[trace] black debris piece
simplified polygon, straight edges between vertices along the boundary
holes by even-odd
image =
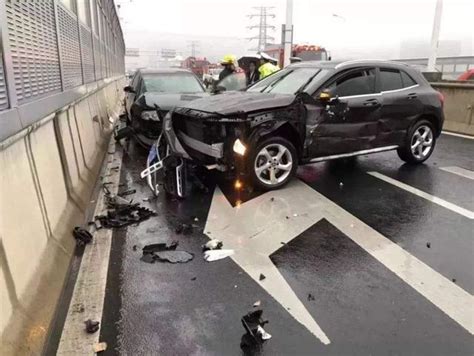
[[[94,321],[90,319],[88,319],[85,323],[86,332],[91,334],[97,332],[99,329],[100,322],[98,321]]]
[[[264,334],[263,326],[269,322],[262,319],[263,310],[259,309],[258,310],[250,312],[241,318],[242,325],[246,331],[246,334],[250,336],[252,341],[261,344],[267,339],[262,332],[262,330]]]
[[[161,252],[157,252],[153,253],[153,256],[157,261],[174,263],[185,263],[191,261],[194,257],[194,255],[185,251],[159,251]]]
[[[178,241],[172,241],[169,243],[160,243],[152,244],[144,246],[142,250],[144,255],[145,254],[152,254],[155,252],[157,252],[169,250],[176,250],[176,249],[178,245]]]
[[[133,245],[132,249],[134,250],[132,251],[136,251],[137,249],[137,245]]]
[[[287,243],[285,242],[281,242],[282,245],[287,245]]]
[[[220,249],[224,246],[223,245],[222,241],[215,239],[211,239],[211,240],[206,243],[207,244],[202,245],[202,249],[203,251]]]
[[[286,219],[289,219],[289,216],[286,216]]]
[[[431,247],[431,243],[429,242],[426,243],[427,248],[430,248]]]
[[[157,214],[155,212],[147,208],[143,207],[138,203],[134,203],[123,198],[123,197],[111,195],[107,187],[104,184],[105,199],[106,205],[108,209],[106,215],[99,215],[95,217],[95,221],[100,223],[104,228],[118,228],[139,223]]]
[[[456,278],[452,278],[452,282],[455,283],[456,283]]]
[[[265,279],[267,277],[261,273],[259,277],[260,282],[261,281]]]
[[[136,193],[136,189],[129,189],[131,190],[127,190],[123,192],[118,193],[118,196],[122,196],[121,197],[134,194]]]
[[[274,197],[271,197],[270,201],[271,199],[272,203],[274,201]]]
[[[73,230],[72,232],[74,237],[76,241],[76,245],[79,246],[83,246],[91,242],[93,238],[92,234],[90,232],[83,228],[76,226]]]
[[[198,277],[193,277],[192,276],[191,281],[195,281],[197,278]]]
[[[309,292],[307,299],[309,301],[315,301],[315,299],[314,295],[313,295],[310,293]]]

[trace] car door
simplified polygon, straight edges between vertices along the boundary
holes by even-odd
[[[379,147],[402,144],[407,130],[411,125],[423,112],[423,105],[419,97],[423,93],[419,93],[419,86],[413,78],[408,73],[401,69],[380,67],[378,71],[378,79],[381,92],[382,108],[377,143]]]
[[[317,96],[323,90],[329,90],[334,99],[327,104],[319,124],[312,133],[311,147],[309,147],[311,157],[318,157],[353,152],[373,148],[376,140],[377,126],[380,115],[380,94],[376,85],[376,69],[372,67],[360,67],[338,73],[331,79],[324,84],[316,94]]]

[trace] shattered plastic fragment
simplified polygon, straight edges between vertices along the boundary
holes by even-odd
[[[261,301],[260,300],[256,301],[253,305],[253,307],[259,307],[261,305]]]
[[[176,249],[178,245],[178,241],[172,241],[168,243],[160,243],[152,244],[144,246],[142,250],[144,255],[145,254],[151,254],[155,252],[170,250],[174,250]]]
[[[307,298],[309,302],[310,301],[314,301],[315,299],[314,295],[313,295],[310,293],[309,293]]]
[[[267,277],[265,275],[261,274],[260,273],[259,280],[261,281],[265,279]]]
[[[431,247],[431,243],[429,242],[426,243],[427,248],[430,248]]]
[[[211,250],[205,251],[203,255],[204,259],[208,262],[210,262],[222,259],[230,256],[234,254],[234,250],[228,249],[226,250]]]
[[[263,340],[269,340],[272,336],[272,335],[268,333],[259,325],[257,328],[257,333],[262,339]]]
[[[91,242],[93,238],[92,234],[90,232],[83,228],[76,226],[73,230],[73,235],[76,241],[76,245],[79,246],[83,246]]]
[[[223,245],[223,244],[220,240],[216,239],[211,239],[211,240],[206,243],[206,244],[202,246],[203,250],[203,251],[221,249]]]
[[[89,333],[94,333],[98,331],[99,329],[100,322],[91,320],[92,319],[87,319],[89,320],[85,321],[86,332]]]
[[[107,348],[107,343],[105,342],[99,342],[101,343],[96,343],[94,346],[94,351],[95,353],[99,353],[105,351]]]
[[[185,263],[191,261],[194,257],[194,255],[185,251],[162,251],[158,252],[154,252],[153,255],[156,259],[156,260],[165,262],[176,263]]]

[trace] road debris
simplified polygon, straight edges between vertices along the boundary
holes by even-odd
[[[91,334],[96,332],[99,330],[100,322],[91,320],[92,319],[87,319],[89,320],[85,321],[85,326],[86,332]]]
[[[143,207],[138,203],[133,203],[132,200],[129,201],[123,197],[111,195],[106,186],[104,186],[106,207],[107,205],[107,211],[105,215],[101,215],[95,216],[96,226],[99,221],[103,228],[118,228],[127,226],[133,224],[139,223],[157,214],[155,212],[147,208]]]
[[[309,301],[315,301],[315,299],[314,295],[313,295],[310,293],[309,292],[307,299]]]
[[[260,309],[249,313],[242,317],[241,321],[243,326],[247,333],[253,340],[253,341],[257,343],[261,343],[271,338],[271,335],[264,330],[263,326],[269,322],[262,319],[263,310]]]
[[[197,218],[196,216],[194,219],[195,222],[198,222],[199,220],[198,216]]]
[[[136,251],[138,247],[136,246],[138,245],[133,245],[132,247],[133,251]]]
[[[205,251],[203,255],[204,259],[208,262],[216,261],[230,256],[234,254],[234,250],[228,249],[224,250],[220,249],[222,250],[209,250]]]
[[[121,197],[134,194],[136,193],[136,189],[129,189],[131,190],[127,190],[123,192],[119,192],[117,195]]]
[[[93,238],[92,234],[90,232],[83,228],[77,226],[73,229],[72,233],[76,241],[76,245],[79,246],[83,246],[91,242]]]
[[[342,189],[344,185],[341,181],[339,184],[339,188]]]
[[[202,246],[203,251],[212,250],[217,250],[222,248],[223,244],[220,240],[216,239],[212,239]]]
[[[261,305],[261,301],[260,300],[256,301],[253,305],[253,307],[259,307]]]
[[[427,248],[431,248],[431,243],[429,242],[426,243]]]
[[[187,235],[192,234],[193,230],[193,226],[191,224],[181,223],[175,227],[175,232],[176,234],[180,234]]]
[[[101,343],[96,343],[93,348],[93,349],[95,353],[99,353],[105,351],[107,348],[107,343],[105,342],[99,342]]]
[[[265,275],[261,273],[259,277],[259,281],[261,281],[267,278],[266,277]]]
[[[176,250],[177,246],[179,245],[178,241],[172,241],[168,243],[165,243],[167,242],[152,244],[144,246],[142,250],[143,254],[152,254],[155,252],[157,252],[169,250]]]
[[[452,278],[452,282],[455,283],[456,283],[456,278]]]
[[[159,251],[161,252],[157,252],[153,253],[154,258],[157,260],[165,262],[176,263],[185,263],[191,261],[194,257],[194,255],[188,252],[184,251]]]
[[[192,276],[191,281],[195,281],[197,278],[198,277],[193,277]]]

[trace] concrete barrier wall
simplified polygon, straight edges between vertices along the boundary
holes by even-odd
[[[474,100],[474,84],[448,83],[430,83],[434,88],[442,93],[445,97],[445,104],[444,109],[446,118],[444,125],[444,130],[470,135],[474,135],[474,124],[473,120]]]
[[[0,143],[0,263],[2,271],[0,275],[0,302],[1,354],[39,354],[42,348],[62,290],[69,267],[75,243],[71,234],[72,226],[84,224],[86,209],[95,185],[111,132],[113,122],[120,112],[124,80],[120,79],[89,88],[89,92],[84,98],[52,114],[12,137]]]

